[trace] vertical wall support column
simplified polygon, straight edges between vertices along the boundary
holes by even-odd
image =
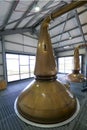
[[[6,64],[6,60],[5,49],[5,45],[4,36],[1,37],[2,49],[2,55],[3,67],[3,77],[6,82],[7,82],[7,75]]]
[[[87,79],[87,48],[86,46],[85,53],[85,75]]]

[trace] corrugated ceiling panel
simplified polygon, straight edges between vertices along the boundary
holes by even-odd
[[[36,14],[35,18],[30,22],[32,23],[29,23],[29,26],[32,26],[35,22],[36,24],[36,20],[37,21],[46,14],[49,12],[47,11],[42,12],[44,13],[40,13],[40,12]]]
[[[60,35],[58,36],[54,37],[56,38],[51,38],[52,43],[54,43],[60,40]]]
[[[82,24],[87,23],[87,11],[85,12],[80,15],[79,16],[81,23]]]
[[[42,1],[44,0],[39,0],[37,4],[39,7],[40,5],[40,9],[41,8],[47,4],[50,0],[46,0]]]
[[[86,25],[82,27],[84,33],[87,33],[87,25]]]
[[[80,35],[81,33],[79,28],[69,31],[72,37]]]
[[[74,27],[78,26],[77,22],[75,18],[72,19],[66,22],[65,29],[65,30],[72,29]]]
[[[8,22],[10,22],[16,20],[20,18],[24,12],[17,12],[19,11],[16,12],[14,11],[11,17]]]
[[[0,3],[0,27],[2,25],[5,19],[6,18],[10,8],[11,8],[12,2],[13,1],[9,2],[3,1],[1,0]]]
[[[57,28],[54,28],[51,30],[50,31],[51,36],[53,36],[57,34],[62,33],[64,25],[65,24],[60,24],[62,25],[55,27]]]
[[[49,7],[53,7],[60,3],[60,1],[58,0],[59,1],[55,0],[53,2]]]
[[[77,8],[77,11],[78,13],[84,11],[82,10],[86,9],[86,6],[85,5],[79,8]]]
[[[61,23],[61,22],[66,20],[66,16],[62,17],[63,16],[59,17],[50,22],[51,24],[49,28],[52,28],[57,25]]]
[[[34,16],[30,16],[28,17],[23,20],[22,21],[18,26],[18,27],[22,27]],[[30,25],[29,24],[29,26],[30,26]]]
[[[16,8],[16,11],[23,12],[25,12],[28,7],[32,2],[33,1],[35,0],[19,0],[19,2]]]
[[[13,22],[15,23],[9,24],[6,26],[6,29],[11,29],[15,27],[13,26],[15,26],[17,22]]]
[[[9,22],[19,19],[24,13],[27,9],[28,5],[32,2],[30,1],[19,1],[19,2],[11,17],[9,21]]]
[[[77,23],[74,17],[71,21],[70,19],[69,22],[67,20],[66,24],[64,23],[59,26],[57,26],[57,27],[52,29],[51,31],[50,29],[51,35],[52,37],[52,33],[54,35],[55,33],[55,35],[65,31],[66,30],[72,29],[72,28],[77,26]],[[65,25],[65,30],[64,28]],[[64,30],[63,31],[63,29],[64,29]]]
[[[65,38],[69,38],[69,35],[72,37],[76,36],[81,35],[79,28],[75,29],[71,31],[70,30],[68,34],[68,30],[66,34],[68,36]],[[56,37],[52,38],[52,40],[53,42],[60,41],[60,39],[61,35],[57,35]],[[63,38],[63,37],[62,36],[62,38]]]
[[[61,35],[63,36],[60,35],[55,38],[52,38],[52,42],[54,43],[58,41],[59,43],[61,40],[68,39],[69,39],[69,34],[67,33],[63,34]],[[61,39],[60,38],[61,36]]]
[[[68,39],[69,39],[69,35],[70,36],[68,33],[64,33],[63,35],[62,33],[61,40]]]
[[[74,44],[75,43],[81,43],[79,42],[83,41],[82,37],[76,37],[78,38],[71,39],[70,42]]]
[[[60,43],[58,44],[53,45],[56,47],[60,46],[64,46],[77,43],[81,43],[83,41],[82,37],[77,37],[79,38],[76,38],[62,42],[58,42]]]
[[[53,20],[53,21],[51,21],[51,25],[50,28],[52,28],[53,26],[56,26],[58,24],[67,20],[67,17],[70,18],[74,15],[74,12],[73,11],[70,11],[70,12],[66,13],[64,15],[62,15],[61,16]],[[68,15],[68,16],[67,16]]]

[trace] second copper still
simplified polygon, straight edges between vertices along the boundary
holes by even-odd
[[[74,68],[72,73],[67,75],[66,78],[67,81],[70,82],[83,82],[85,80],[85,76],[84,75],[80,73],[80,66],[79,53],[79,48],[82,46],[85,46],[85,44],[83,45],[83,44],[75,48],[74,53]]]

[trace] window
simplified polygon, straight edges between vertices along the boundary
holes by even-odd
[[[8,82],[11,81],[12,81],[28,78],[34,76],[34,72],[35,62],[35,56],[22,55],[14,54],[6,54],[7,69],[7,74]]]
[[[35,56],[30,56],[30,63],[29,61],[30,65],[30,75],[31,77],[34,76],[34,72],[35,64]]]
[[[20,71],[20,78],[22,79],[31,77],[29,75],[29,56],[23,55],[19,55],[20,69],[19,67]]]
[[[58,58],[58,72],[61,73],[71,73],[73,69],[74,66],[73,61],[73,56],[69,56],[71,57],[64,57]],[[81,56],[79,56],[80,60],[80,69],[81,67]]]
[[[7,65],[7,76],[8,74],[7,78],[8,76],[8,81],[19,80],[19,66],[18,55],[10,54],[11,55],[7,54],[6,53]]]
[[[58,60],[59,64],[58,62],[59,66],[59,72],[63,73],[64,71],[64,58],[59,58],[59,62]]]

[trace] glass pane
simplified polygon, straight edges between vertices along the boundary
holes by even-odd
[[[59,64],[64,64],[64,58],[59,58]]]
[[[34,77],[35,76],[34,73],[30,73],[30,77]]]
[[[24,55],[20,55],[20,65],[28,65],[29,63],[29,56]]]
[[[73,69],[73,57],[65,57],[65,73],[71,73]]]
[[[27,74],[21,74],[21,79],[29,78],[29,73]]]
[[[30,60],[30,64],[33,65],[35,65],[35,60]]]
[[[30,65],[30,72],[33,71],[34,73],[34,65]]]
[[[81,67],[82,63],[81,65],[82,57],[83,56],[79,56],[80,64],[80,69]]]
[[[58,72],[64,73],[64,58],[59,58],[58,62],[59,60],[58,68],[59,68]]]
[[[30,60],[35,60],[36,57],[34,56],[30,56]]]
[[[18,55],[16,54],[6,54],[6,58],[13,59],[18,59]]]
[[[8,76],[8,82],[11,81],[19,80],[19,78],[20,80],[19,75],[11,75],[13,76]]]
[[[34,75],[35,62],[35,56],[30,56],[30,77],[33,77]]]
[[[7,59],[7,73],[8,75],[19,74],[19,65],[18,60],[14,60],[13,58],[13,60],[9,59]]]
[[[34,76],[34,72],[35,62],[35,58],[37,57],[33,56],[24,55],[12,54],[6,54],[7,69],[8,82],[11,81],[20,80],[20,77],[22,79],[27,78]]]
[[[58,59],[59,63],[58,65],[59,69],[58,72],[67,73],[72,73],[72,71],[74,67],[74,57],[72,56],[68,57],[63,57]],[[80,66],[81,66],[81,57],[79,55],[80,59]],[[81,68],[81,67],[80,67],[80,68]]]
[[[29,66],[20,66],[20,73],[29,73]]]

